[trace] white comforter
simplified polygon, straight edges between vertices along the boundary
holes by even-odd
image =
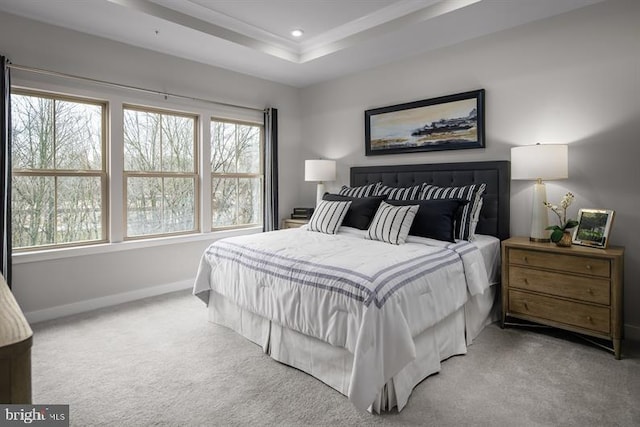
[[[214,242],[202,256],[193,292],[208,304],[209,290],[214,290],[243,308],[292,329],[348,350],[355,356],[348,396],[356,407],[365,410],[372,404],[383,385],[416,356],[413,337],[435,324],[462,306],[470,295],[482,293],[489,285],[483,259],[476,247],[468,242],[449,243],[410,237],[408,243],[398,246],[364,239],[364,233],[343,227],[337,235],[329,235],[298,228],[226,239]]]

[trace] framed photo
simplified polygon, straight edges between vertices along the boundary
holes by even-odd
[[[481,148],[485,147],[484,128],[484,89],[374,109],[365,111],[365,151],[367,156],[375,155],[430,151]]]
[[[578,215],[578,226],[574,229],[573,242],[580,245],[602,248],[606,248],[608,243],[608,238],[612,224],[615,211],[611,210],[585,209],[580,209]]]

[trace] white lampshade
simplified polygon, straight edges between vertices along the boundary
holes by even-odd
[[[564,179],[568,178],[568,145],[545,144],[547,145],[536,144],[536,145],[513,147],[511,150],[511,178],[515,180],[549,180]]]
[[[568,145],[546,145],[536,144],[538,145],[514,147],[511,150],[511,179],[516,180],[535,180],[532,202],[532,208],[530,241],[549,242],[549,232],[545,229],[548,225],[548,211],[544,204],[547,200],[546,195],[546,187],[542,180],[568,179]]]
[[[313,181],[317,182],[316,203],[319,204],[324,194],[325,190],[324,181],[334,181],[336,178],[336,162],[333,160],[305,160],[305,181]]]
[[[336,162],[333,160],[305,160],[305,181],[315,181],[319,182],[328,181],[334,181],[336,177]]]

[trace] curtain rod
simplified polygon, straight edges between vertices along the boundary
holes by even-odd
[[[135,91],[160,95],[164,96],[165,98],[170,97],[200,102],[222,106],[242,109],[261,112],[265,112],[265,109],[245,106],[209,100],[207,99],[182,95],[150,89],[133,86],[80,76],[59,72],[47,70],[26,66],[9,63],[6,65],[12,69],[34,73],[59,77],[76,80],[81,80],[104,86],[122,88]]]

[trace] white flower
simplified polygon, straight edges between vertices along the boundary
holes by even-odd
[[[571,204],[575,197],[572,193],[569,192],[562,198],[561,203],[561,207],[566,210]]]
[[[567,222],[566,213],[568,208],[572,203],[575,197],[571,192],[567,192],[561,200],[560,206],[549,203],[545,201],[544,205],[551,210],[557,215],[560,222],[560,227],[564,226]]]

